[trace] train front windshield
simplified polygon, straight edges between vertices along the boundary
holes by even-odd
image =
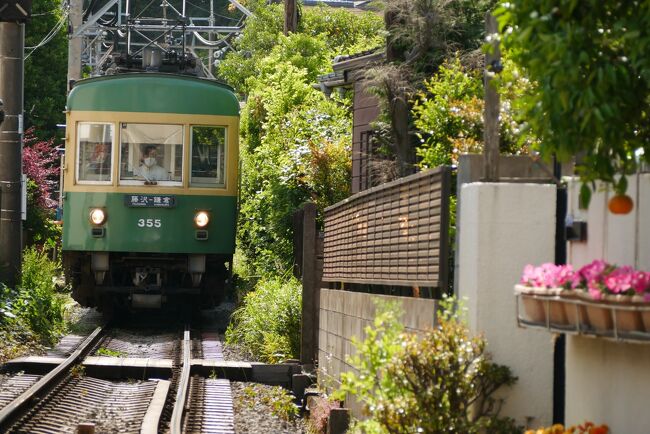
[[[131,181],[148,181],[152,182],[167,181],[173,184],[182,185],[183,149],[183,125],[148,124],[122,123],[120,130],[120,183]]]
[[[78,125],[78,159],[77,180],[81,183],[103,183],[112,184],[112,167],[115,143],[119,142],[118,166],[119,170],[118,178],[121,185],[140,185],[147,182],[173,186],[183,186],[184,160],[186,156],[184,149],[185,130],[188,126],[168,124],[120,123],[118,140],[114,140],[113,125],[108,123],[93,123],[85,122]],[[226,128],[221,126],[198,126],[190,126],[189,185],[195,187],[211,187],[224,188],[226,176]]]

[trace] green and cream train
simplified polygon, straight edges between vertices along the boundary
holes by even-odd
[[[229,275],[235,243],[238,175],[238,143],[239,103],[231,89],[215,81],[182,75],[157,73],[126,73],[88,79],[77,82],[68,97],[66,110],[67,120],[63,195],[63,258],[67,279],[72,284],[74,298],[84,306],[97,306],[104,310],[111,310],[118,306],[151,308],[173,303],[189,303],[190,298],[204,302],[220,300]]]

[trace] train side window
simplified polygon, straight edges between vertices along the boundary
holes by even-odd
[[[183,143],[183,125],[155,124],[121,123],[120,132],[120,183],[125,185],[140,184],[144,181],[154,182],[164,185],[182,185]]]
[[[79,122],[77,129],[77,182],[89,184],[110,184],[112,181],[112,154],[114,131],[113,124],[103,123]]]
[[[225,158],[226,128],[217,126],[193,126],[191,129],[192,151],[191,156],[191,175],[190,184],[195,187],[225,187]]]

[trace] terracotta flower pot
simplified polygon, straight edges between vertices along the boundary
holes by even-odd
[[[645,330],[643,324],[641,313],[640,311],[631,309],[625,309],[625,307],[636,307],[635,297],[631,296],[619,296],[616,296],[615,316],[616,322],[616,327],[619,332],[636,332]]]
[[[564,291],[560,288],[554,288],[548,290],[550,295],[554,297],[549,299],[548,303],[549,317],[549,321],[551,325],[561,326],[565,326],[569,325],[569,323],[564,306],[565,304],[560,296]]]
[[[579,330],[579,326],[590,326],[586,312],[585,306],[579,303],[580,297],[580,292],[575,290],[568,290],[561,293],[561,297],[566,300],[563,304],[563,306],[568,325],[572,326],[575,330]]]
[[[587,293],[583,293],[581,296],[583,300],[587,302],[584,306],[589,324],[596,332],[611,332],[613,329],[613,321],[611,308],[606,303],[604,300],[595,300]]]
[[[641,311],[641,317],[643,325],[645,332],[646,332],[650,333],[650,310],[645,310]]]
[[[524,309],[524,319],[530,322],[542,324],[546,324],[546,300],[536,297],[548,295],[545,288],[537,288],[527,287],[523,285],[515,285],[515,292],[520,294],[522,305]]]

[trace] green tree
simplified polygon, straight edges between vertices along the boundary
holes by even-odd
[[[442,0],[383,0],[387,33],[387,63],[374,69],[367,74],[370,79],[369,87],[380,99],[382,112],[377,124],[377,140],[380,145],[395,156],[401,177],[415,171],[415,149],[418,143],[410,115],[415,94],[423,90],[425,80],[435,74],[444,62],[459,57],[470,63],[475,63],[484,35],[484,15],[495,4],[493,0],[467,0],[451,2]]]
[[[32,19],[26,24],[25,47],[25,55],[24,106],[26,117],[26,127],[34,126],[36,130],[36,136],[46,139],[61,135],[57,130],[56,123],[65,123],[65,116],[63,112],[65,107],[67,67],[67,21],[64,15],[62,0],[33,0]]]
[[[497,11],[503,42],[515,61],[535,85],[522,99],[526,119],[530,128],[540,139],[540,151],[547,159],[554,155],[564,161],[576,155],[581,156],[577,170],[583,180],[582,199],[587,202],[590,195],[589,185],[598,180],[613,184],[618,193],[624,193],[627,186],[626,175],[635,172],[639,158],[650,161],[650,59],[647,54],[650,49],[650,1],[561,0],[553,2],[538,0],[511,0],[502,2]]]
[[[420,144],[416,150],[419,157],[418,165],[423,168],[431,168],[446,164],[458,164],[459,155],[465,153],[480,153],[483,149],[483,122],[484,100],[483,73],[482,69],[464,67],[458,58],[442,65],[434,76],[425,82],[425,89],[417,94],[412,110],[413,122]],[[530,86],[510,60],[503,59],[504,69],[499,80],[495,82],[501,95],[500,114],[500,151],[505,154],[527,154],[532,146],[537,143],[536,139],[522,131],[522,122],[519,118],[519,98]]]
[[[321,212],[325,207],[345,198],[349,191],[350,169],[350,117],[346,106],[329,99],[312,87],[306,77],[306,71],[285,63],[278,63],[274,72],[261,80],[250,95],[242,116],[242,171],[240,221],[238,234],[239,244],[257,271],[277,273],[290,267],[292,256],[292,213],[308,200],[314,201]]]
[[[286,36],[282,34],[282,9],[280,5],[267,5],[262,2],[250,1],[246,4],[255,11],[237,43],[238,51],[229,54],[220,66],[220,74],[248,96],[241,118],[241,149],[242,173],[238,243],[255,274],[280,274],[291,266],[293,233],[292,213],[307,201],[313,201],[321,212],[326,207],[348,196],[350,177],[351,115],[347,98],[328,98],[313,86],[318,76],[331,71],[331,62],[335,55],[373,46],[379,41],[381,20],[374,14],[357,15],[347,11],[323,6],[315,9],[304,9],[298,32]]]
[[[297,62],[301,56],[303,61],[311,64],[295,65],[308,68],[308,75],[313,78],[331,70],[331,62],[335,56],[355,53],[381,45],[381,19],[374,13],[355,14],[347,10],[322,6],[315,8],[303,8],[297,34],[298,38],[286,39],[283,35],[283,4],[267,4],[262,0],[249,0],[246,5],[254,12],[254,16],[247,18],[246,26],[243,32],[234,42],[234,50],[228,53],[219,66],[219,74],[239,92],[246,94],[252,89],[248,80],[259,76],[263,59],[279,44],[285,44],[286,61]],[[311,39],[318,41],[310,47]],[[312,55],[323,62],[311,59]],[[297,51],[290,50],[292,44]]]

